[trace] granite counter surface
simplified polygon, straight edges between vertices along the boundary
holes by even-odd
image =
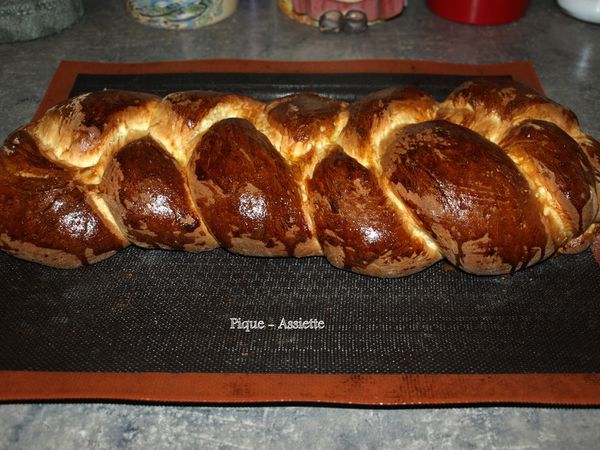
[[[549,97],[574,109],[586,131],[600,138],[600,26],[584,23],[563,15],[552,0],[532,0],[526,16],[517,22],[499,27],[474,27],[450,22],[431,14],[422,1],[412,0],[401,18],[376,26],[361,35],[322,35],[317,30],[295,23],[278,12],[274,1],[242,0],[234,17],[201,30],[178,32],[146,28],[127,17],[123,1],[85,1],[85,15],[77,24],[59,34],[35,41],[0,45],[0,136],[4,136],[31,118],[60,59],[120,62],[215,58],[294,60],[317,60],[379,58],[419,59],[465,63],[492,63],[519,60],[532,60]],[[302,406],[235,407],[159,406],[99,403],[0,404],[0,448],[241,448],[546,448],[600,448],[600,409],[523,407],[408,408],[384,409]]]

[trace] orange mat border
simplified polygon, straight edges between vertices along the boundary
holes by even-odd
[[[512,403],[591,406],[600,404],[600,374],[496,374],[468,375],[448,374],[438,375],[416,374],[344,374],[340,375],[306,374],[176,373],[149,372],[131,373],[0,371],[0,401],[65,399],[120,400],[157,402],[228,403],[260,403],[273,402],[350,404],[375,406],[396,405],[448,405]]]

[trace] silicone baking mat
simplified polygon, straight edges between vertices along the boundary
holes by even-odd
[[[322,258],[252,258],[233,255],[221,250],[198,254],[129,248],[104,262],[77,270],[56,270],[0,254],[0,400],[87,399],[229,403],[248,402],[322,402],[378,405],[491,403],[600,404],[600,269],[591,252],[553,259],[509,277],[475,277],[439,264],[414,276],[398,279],[376,279],[335,269]],[[406,61],[286,62],[214,60],[123,65],[75,62],[62,62],[36,115],[68,96],[106,87],[160,93],[194,89],[208,89],[236,92],[267,100],[293,92],[311,91],[350,101],[377,89],[394,85],[419,86],[441,100],[457,85],[473,76],[508,76],[542,90],[530,63],[474,66]]]

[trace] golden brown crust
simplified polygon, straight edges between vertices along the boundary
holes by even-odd
[[[101,189],[105,192],[108,205],[130,241],[140,247],[195,251],[203,251],[217,247],[217,243],[207,231],[192,200],[186,176],[177,162],[170,156],[151,138],[147,137],[128,144],[117,153],[105,173]]]
[[[437,118],[447,120],[466,127],[480,134],[495,143],[499,142],[507,131],[513,126],[525,120],[535,119],[548,121],[555,124],[570,134],[575,133],[580,130],[576,116],[573,112],[550,100],[533,89],[507,78],[480,78],[463,84],[453,91],[449,96],[440,106],[437,112]]]
[[[301,197],[289,166],[264,135],[255,129],[251,123],[242,119],[225,119],[213,125],[203,137],[190,162],[190,175],[195,200],[199,205],[209,229],[225,248],[236,253],[261,256],[293,256],[297,246],[313,238],[301,208]]]
[[[52,266],[70,268],[99,261],[131,243],[144,247],[200,251],[222,246],[236,253],[258,256],[303,256],[324,254],[333,265],[372,276],[402,276],[424,269],[444,257],[463,270],[477,274],[506,274],[542,260],[555,253],[576,253],[589,247],[600,231],[600,144],[581,130],[575,114],[527,87],[506,79],[478,79],[458,87],[444,102],[438,103],[428,94],[413,88],[392,88],[373,93],[349,105],[311,93],[294,94],[266,103],[234,94],[205,91],[176,92],[162,99],[148,94],[104,90],[74,98],[49,110],[41,119],[12,133],[0,151],[0,247],[13,255]]]
[[[590,136],[584,134],[580,134],[577,141],[587,158],[592,168],[595,180],[596,192],[596,196],[598,200],[599,206],[597,214],[595,218],[595,222],[600,222],[600,143]]]
[[[441,258],[437,251],[432,251],[418,236],[414,236],[404,222],[401,215],[381,188],[375,175],[338,148],[319,163],[309,184],[309,193],[314,205],[316,229],[326,257],[333,265],[358,272],[379,276],[391,277],[411,274],[430,266]]]
[[[397,194],[416,214],[423,225],[440,247],[441,253],[453,264],[469,272],[481,274],[498,274],[511,272],[539,261],[553,252],[540,209],[525,179],[514,164],[500,148],[468,129],[445,121],[432,121],[402,127],[382,155],[381,163],[384,176],[389,179]]]
[[[348,122],[340,138],[340,144],[347,153],[362,163],[369,165],[377,160],[379,145],[396,127],[431,120],[438,104],[430,95],[416,88],[389,88],[370,94],[350,105]]]
[[[151,136],[165,148],[181,165],[185,165],[202,134],[215,123],[226,118],[238,117],[250,120],[254,122],[261,113],[264,105],[258,101],[242,96],[212,91],[186,91],[171,94],[165,97],[155,110],[150,131]]]
[[[559,233],[568,239],[581,234],[591,225],[598,211],[598,205],[594,187],[595,183],[593,169],[581,148],[567,133],[552,123],[539,120],[527,120],[510,130],[500,145],[517,164],[534,186],[536,186],[538,199],[543,202],[543,207],[552,210],[551,218],[557,217],[557,228],[561,228]],[[558,235],[555,240],[562,240]]]
[[[347,120],[346,103],[340,102],[312,93],[301,93],[287,96],[274,101],[267,105],[266,110],[267,123],[264,127],[265,133],[274,146],[282,153],[287,160],[303,168],[315,160],[323,157],[324,152],[335,143],[340,132]]]
[[[95,166],[128,142],[146,133],[154,110],[161,98],[149,94],[121,91],[98,91],[68,100],[52,108],[36,123],[27,128],[37,141],[42,153],[53,162],[68,167],[82,168]]]
[[[57,267],[70,268],[93,263],[108,257],[128,244],[121,234],[107,223],[90,198],[88,188],[74,182],[72,173],[43,158],[33,138],[23,129],[9,137],[5,146],[0,151],[0,209],[2,216],[0,223],[0,248],[18,257]]]

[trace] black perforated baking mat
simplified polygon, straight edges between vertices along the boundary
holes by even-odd
[[[19,371],[308,373],[313,374],[467,374],[600,372],[600,268],[589,251],[577,256],[561,256],[509,277],[478,277],[445,268],[443,262],[411,277],[390,280],[367,277],[335,269],[322,258],[282,259],[240,257],[219,249],[202,255],[130,248],[94,266],[69,271],[48,268],[0,254],[0,370]],[[72,94],[105,88],[120,88],[164,94],[176,90],[211,89],[236,92],[264,99],[306,89],[347,100],[390,85],[419,86],[441,99],[467,77],[413,74],[270,74],[185,73],[175,74],[103,75],[85,74],[77,77]]]
[[[132,247],[97,265],[72,271],[50,269],[1,255],[2,273],[0,280],[0,370],[222,372],[369,373],[493,373],[600,372],[600,268],[590,253],[553,259],[507,278],[471,276],[458,271],[446,271],[441,264],[407,278],[391,280],[367,277],[334,269],[323,258],[291,259],[269,259],[235,256],[221,250],[200,254],[140,250]],[[324,328],[296,330],[280,328],[281,322],[301,320],[324,321]],[[244,331],[231,319],[265,321],[265,329]]]

